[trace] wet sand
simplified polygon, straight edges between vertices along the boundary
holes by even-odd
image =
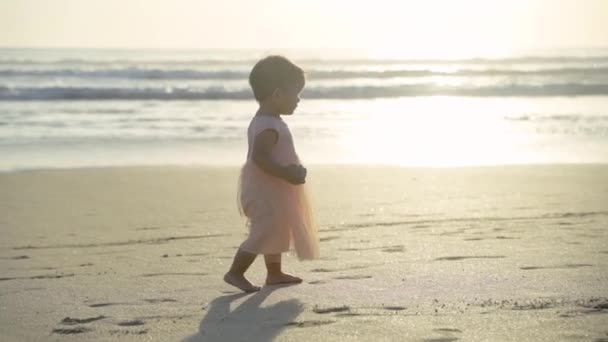
[[[284,268],[304,278],[303,285],[264,287],[259,293],[246,295],[223,283],[222,278],[246,232],[236,207],[237,168],[175,167],[115,168],[27,171],[0,174],[0,326],[3,341],[97,340],[208,341],[462,341],[481,340],[504,341],[608,341],[608,165],[548,165],[441,169],[366,167],[310,167],[308,180],[320,229],[322,259],[301,263],[291,256],[285,256]],[[265,274],[261,257],[247,274],[254,283],[262,284]]]

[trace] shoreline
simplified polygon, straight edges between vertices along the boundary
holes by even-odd
[[[608,162],[580,162],[544,163],[541,162],[537,163],[505,164],[483,164],[461,165],[436,166],[414,165],[386,164],[368,164],[346,163],[342,164],[320,163],[305,164],[306,167],[323,169],[332,168],[357,169],[387,169],[420,170],[447,170],[470,169],[522,168],[551,167],[608,167]],[[243,165],[235,164],[156,164],[112,165],[108,165],[43,167],[31,167],[1,170],[0,168],[0,175],[15,173],[58,171],[97,171],[113,169],[121,170],[136,169],[216,169],[239,169]]]

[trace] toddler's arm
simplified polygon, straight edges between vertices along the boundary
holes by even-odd
[[[270,157],[270,153],[278,139],[278,134],[275,130],[267,129],[257,135],[254,139],[252,155],[253,161],[264,171],[274,176],[284,179],[293,184],[302,184],[305,182],[306,170],[300,165],[292,165],[284,166],[277,163]]]

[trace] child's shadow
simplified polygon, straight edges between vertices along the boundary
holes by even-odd
[[[303,304],[296,299],[282,301],[269,307],[259,308],[263,301],[278,287],[272,286],[263,288],[230,312],[230,305],[233,301],[248,295],[243,293],[221,296],[211,302],[207,314],[201,322],[198,333],[183,340],[183,342],[240,341],[273,341],[287,325],[295,319],[303,310]]]

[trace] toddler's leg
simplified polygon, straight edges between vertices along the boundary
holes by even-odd
[[[259,291],[261,287],[255,286],[252,284],[245,278],[244,274],[253,262],[257,255],[243,251],[239,248],[234,258],[233,263],[229,271],[225,274],[224,279],[225,282],[238,288],[247,293]]]
[[[302,279],[298,277],[288,274],[282,272],[281,265],[281,254],[270,254],[265,256],[264,254],[267,273],[266,285],[281,284],[290,284],[301,283]]]

